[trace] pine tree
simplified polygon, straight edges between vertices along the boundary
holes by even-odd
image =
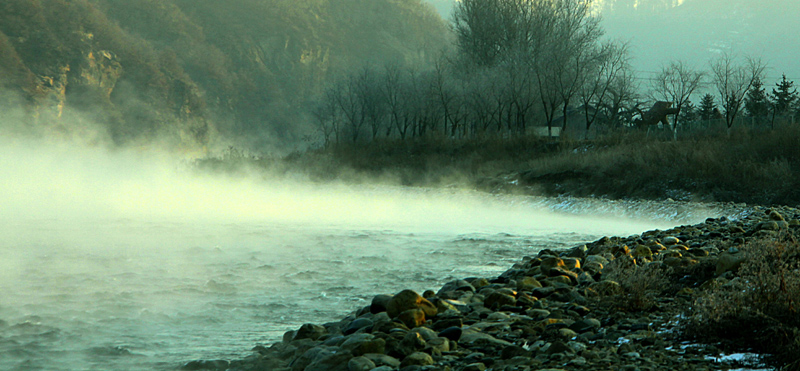
[[[783,74],[782,79],[779,83],[776,84],[777,90],[773,87],[772,93],[772,97],[775,107],[775,113],[778,115],[788,114],[798,96],[797,90],[793,87],[794,81],[788,81],[785,74]]]
[[[753,85],[747,93],[745,100],[745,105],[746,115],[749,117],[764,117],[768,115],[769,109],[769,102],[762,83],[760,79],[757,78],[753,83]]]
[[[714,96],[710,94],[705,94],[701,99],[700,105],[697,111],[700,120],[706,121],[715,118],[714,110],[717,109]]]
[[[679,120],[684,123],[692,122],[698,119],[698,109],[688,98],[684,105],[681,109],[679,116]]]

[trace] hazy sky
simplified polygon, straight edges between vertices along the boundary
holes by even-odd
[[[710,60],[724,51],[740,57],[749,56],[760,57],[769,67],[764,85],[770,90],[783,72],[800,86],[800,0],[599,0],[608,37],[630,41],[634,65],[643,84],[647,84],[650,77],[664,65],[673,60],[682,60],[699,69],[708,69]],[[450,11],[455,0],[427,0],[440,11],[445,19],[450,19]]]

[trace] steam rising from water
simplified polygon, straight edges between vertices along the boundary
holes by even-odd
[[[3,218],[11,222],[23,220],[49,220],[64,223],[88,222],[98,219],[140,219],[152,221],[211,222],[282,222],[356,226],[367,228],[396,228],[466,230],[502,229],[509,232],[525,229],[579,229],[584,231],[609,232],[610,223],[622,228],[620,232],[636,232],[654,225],[651,215],[641,222],[592,219],[591,223],[544,211],[543,205],[530,199],[506,198],[456,190],[440,191],[386,187],[350,187],[342,185],[313,185],[285,179],[264,180],[254,176],[238,179],[199,174],[188,171],[184,163],[164,154],[132,150],[116,151],[50,143],[13,142],[0,144],[0,156],[4,164],[0,169]]]
[[[655,205],[491,195],[465,191],[312,184],[286,179],[264,179],[263,175],[235,178],[196,174],[184,162],[164,153],[130,150],[110,150],[38,141],[0,141],[0,315],[0,354],[15,354],[0,361],[0,369],[45,369],[54,370],[123,369],[136,370],[171,369],[188,360],[239,357],[254,344],[278,341],[281,333],[305,323],[331,321],[364,304],[372,294],[398,292],[401,288],[434,289],[447,280],[477,275],[492,277],[520,258],[544,248],[566,247],[608,234],[626,234],[700,220],[714,211]]]

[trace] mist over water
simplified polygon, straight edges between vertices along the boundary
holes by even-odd
[[[567,247],[606,235],[624,235],[701,221],[715,210],[671,205],[490,195],[453,189],[437,190],[382,186],[350,186],[254,176],[235,178],[197,174],[180,158],[156,151],[103,149],[40,141],[5,140],[0,145],[0,306],[0,355],[0,370],[174,369],[188,360],[242,357],[254,344],[278,342],[282,333],[307,322],[320,323],[335,320],[368,303],[372,295],[408,289],[435,289],[448,280],[473,276],[494,277],[522,257],[544,248]]]

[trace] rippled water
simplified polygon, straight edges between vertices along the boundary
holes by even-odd
[[[544,248],[567,247],[606,235],[625,235],[678,224],[693,223],[715,214],[713,209],[674,203],[618,203],[605,201],[482,195],[470,192],[368,188],[347,192],[359,194],[359,206],[347,213],[365,216],[338,221],[336,207],[319,209],[302,201],[294,207],[308,207],[315,219],[281,218],[278,211],[266,219],[222,217],[192,220],[140,214],[127,218],[50,216],[46,219],[5,215],[0,258],[0,370],[171,370],[192,359],[228,359],[242,357],[257,343],[268,344],[279,340],[284,332],[304,323],[334,321],[367,303],[377,293],[392,294],[406,288],[418,290],[435,289],[448,280],[473,276],[494,277],[522,257]],[[292,210],[290,215],[304,215],[304,210]],[[392,205],[383,203],[391,195]]]

